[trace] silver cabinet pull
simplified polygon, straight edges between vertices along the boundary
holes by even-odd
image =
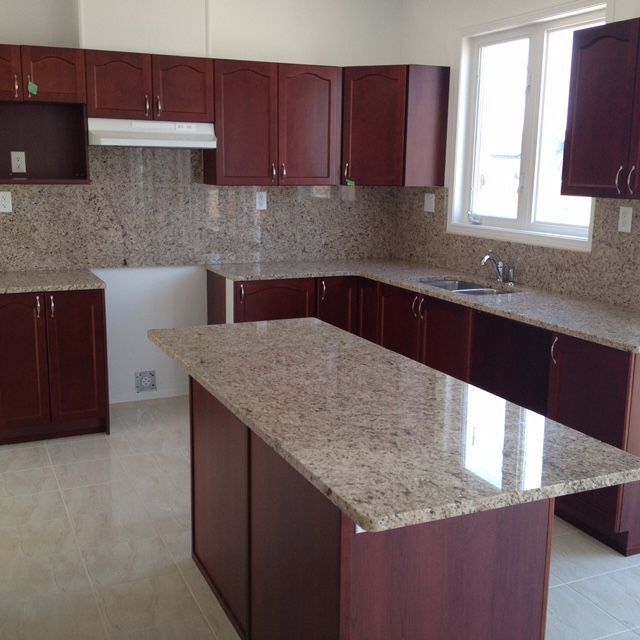
[[[551,346],[550,355],[551,355],[551,359],[554,365],[558,365],[558,361],[556,355],[556,347],[559,339],[558,336],[555,336]]]
[[[52,294],[50,297],[50,308],[51,318],[54,318],[55,316],[55,308],[54,297]]]
[[[282,174],[285,179],[287,176],[287,172],[285,163],[282,163]]]
[[[423,305],[425,301],[425,299],[426,298],[422,297],[418,308],[418,313],[419,317],[421,320],[424,319],[423,309]]]
[[[636,166],[634,165],[633,165],[628,175],[627,180],[627,187],[630,195],[634,195],[634,191],[631,185],[631,179],[633,175],[636,170]]]
[[[37,319],[40,319],[41,317],[41,306],[40,297],[38,294],[36,297],[36,315]]]
[[[17,99],[19,96],[19,83],[17,74],[14,74],[14,97]]]
[[[158,116],[160,116],[162,112],[162,104],[160,96],[157,96],[157,112]]]
[[[243,304],[244,302],[245,295],[244,286],[243,284],[240,284],[240,304]]]
[[[344,170],[344,174],[345,182],[348,178],[349,174],[349,162],[346,162],[345,165]]]
[[[150,113],[150,103],[148,94],[145,94],[145,118],[148,118]]]
[[[615,187],[617,191],[618,194],[622,194],[619,185],[619,177],[623,170],[623,165],[620,165],[620,166],[616,175],[615,180]]]
[[[31,77],[28,73],[27,78],[27,90],[26,92],[29,99],[32,97],[32,96],[29,90],[29,85],[32,81]]]
[[[321,301],[324,301],[326,296],[326,283],[324,279],[322,280],[321,281],[322,290],[321,297]]]
[[[272,183],[275,184],[276,182],[277,175],[277,171],[276,166],[274,162],[271,163],[272,171]]]
[[[414,316],[416,318],[418,317],[415,306],[418,300],[418,297],[420,297],[416,295],[413,300],[411,308]]]

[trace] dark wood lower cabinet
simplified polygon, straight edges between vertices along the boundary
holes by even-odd
[[[357,331],[357,316],[358,278],[350,276],[317,278],[317,317],[321,320],[347,331],[354,333]]]
[[[315,279],[303,278],[297,279],[240,282],[235,284],[235,312],[234,316],[235,322],[244,322],[312,317],[316,312],[316,284]]]
[[[422,340],[422,321],[418,310],[422,296],[412,291],[381,283],[379,291],[379,344],[395,352],[415,360],[420,360]]]
[[[477,640],[541,640],[544,636],[553,508],[551,499],[377,533],[358,532],[353,522],[321,493],[199,385],[192,381],[193,513],[194,557],[244,638],[255,640],[448,640],[462,637]]]
[[[379,339],[379,304],[378,304],[380,284],[376,281],[361,277],[358,283],[358,301],[357,324],[357,334],[361,337],[370,341],[377,343]]]

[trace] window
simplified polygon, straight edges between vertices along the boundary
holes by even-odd
[[[459,129],[462,133],[457,140],[454,187],[448,228],[450,232],[586,250],[590,248],[590,230],[592,215],[592,198],[560,196],[561,177],[569,88],[573,32],[605,22],[603,9],[567,18],[548,20],[513,29],[467,38],[465,42],[461,80]]]

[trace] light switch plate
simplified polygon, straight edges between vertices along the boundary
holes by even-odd
[[[619,223],[618,228],[619,232],[630,233],[631,231],[633,211],[632,207],[620,207],[619,214]]]
[[[256,210],[262,211],[267,209],[267,191],[257,191],[256,194]]]
[[[10,151],[11,159],[11,169],[12,173],[26,173],[26,163],[25,152],[19,151]]]
[[[435,212],[435,193],[424,193],[424,212],[431,213]]]
[[[12,213],[12,196],[11,192],[8,191],[4,192],[0,192],[0,213]]]

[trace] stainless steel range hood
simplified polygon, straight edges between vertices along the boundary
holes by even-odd
[[[89,145],[104,146],[152,147],[204,149],[216,148],[216,138],[213,123],[195,123],[95,118],[88,118]]]

